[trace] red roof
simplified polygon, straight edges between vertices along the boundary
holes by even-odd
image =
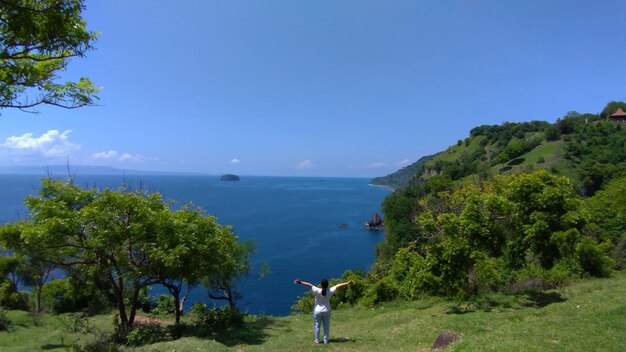
[[[611,117],[626,117],[626,112],[623,111],[621,107],[618,107],[618,108],[614,113],[609,116]]]

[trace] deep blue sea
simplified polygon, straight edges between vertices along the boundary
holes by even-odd
[[[367,230],[362,224],[376,212],[380,213],[380,205],[390,191],[382,188],[368,185],[369,179],[362,178],[284,177],[272,177],[242,176],[239,182],[220,181],[218,176],[148,175],[135,176],[99,175],[79,175],[74,178],[75,184],[85,187],[117,188],[124,182],[134,188],[142,187],[152,192],[159,191],[165,199],[177,201],[175,207],[191,202],[215,216],[220,224],[233,226],[235,234],[242,240],[253,240],[256,251],[251,261],[252,273],[238,283],[237,289],[244,296],[237,304],[243,311],[254,314],[287,315],[296,299],[305,292],[304,288],[291,282],[296,278],[316,283],[325,278],[340,277],[345,270],[357,268],[368,270],[375,258],[375,247],[384,237],[384,232]],[[41,176],[33,175],[0,175],[0,224],[27,218],[28,211],[23,204],[24,196],[36,194]],[[209,302],[202,290],[195,290],[186,303],[187,308],[197,301]],[[263,262],[268,264],[270,273],[262,277],[259,272]],[[155,294],[160,291],[157,287],[151,292]],[[337,225],[348,224],[346,228]]]

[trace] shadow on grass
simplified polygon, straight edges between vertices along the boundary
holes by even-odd
[[[542,308],[551,304],[564,302],[568,299],[557,292],[531,291],[515,295],[495,294],[478,296],[468,301],[462,302],[448,307],[445,314],[465,314],[479,311],[486,312],[490,312],[496,310],[510,309],[537,308]]]
[[[214,340],[229,347],[240,344],[249,345],[258,345],[263,343],[269,335],[264,330],[271,326],[276,326],[280,327],[286,324],[286,322],[278,322],[269,317],[255,317],[254,319],[242,322],[229,327],[217,326],[194,325],[183,323],[176,325],[163,326],[156,324],[150,324],[141,328],[138,323],[135,327],[145,331],[140,333],[141,339],[138,339],[138,345],[169,341],[174,341],[183,337],[195,337],[201,339],[207,339]]]
[[[356,342],[356,340],[351,339],[347,337],[339,337],[337,338],[333,338],[329,339],[329,342],[334,343],[341,343],[352,342]]]
[[[261,317],[251,322],[246,322],[241,326],[218,331],[211,332],[210,334],[198,337],[210,338],[230,347],[240,344],[251,345],[258,345],[263,343],[269,335],[265,331],[265,329],[271,326],[280,326],[287,323],[282,322],[278,323],[273,319],[266,317]]]
[[[526,294],[527,302],[523,305],[526,307],[533,307],[542,308],[550,304],[555,303],[559,303],[564,302],[568,299],[557,292],[545,292],[533,291]]]
[[[64,344],[48,344],[41,346],[41,349],[45,350],[62,349],[66,349],[71,346],[69,346]]]

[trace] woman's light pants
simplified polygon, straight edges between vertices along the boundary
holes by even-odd
[[[318,342],[319,340],[320,324],[323,324],[324,333],[323,338],[323,342],[327,344],[329,340],[330,320],[330,312],[321,312],[319,313],[314,313],[314,326],[315,338]]]

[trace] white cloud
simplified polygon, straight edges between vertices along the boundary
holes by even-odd
[[[50,130],[35,138],[32,133],[26,133],[21,136],[12,136],[7,138],[1,146],[12,153],[23,155],[40,155],[46,157],[54,157],[67,156],[73,151],[79,150],[81,146],[73,143],[69,141],[69,136],[72,130],[66,130],[62,133],[57,130]]]
[[[373,168],[382,168],[387,166],[388,165],[384,162],[372,162],[369,166]]]
[[[95,160],[103,160],[125,162],[141,162],[149,160],[158,160],[158,158],[149,158],[144,156],[140,154],[120,153],[114,150],[109,150],[107,151],[103,151],[94,154],[90,157]]]
[[[313,162],[312,161],[307,159],[299,163],[296,167],[296,169],[300,170],[304,170],[313,168],[314,166]]]
[[[410,164],[410,161],[408,159],[404,159],[404,160],[399,161],[394,164],[394,165],[398,167],[402,167],[406,166]]]
[[[110,150],[108,151],[104,151],[96,153],[92,155],[92,158],[98,160],[103,160],[114,159],[118,156],[118,152],[114,150]]]
[[[152,158],[146,157],[140,154],[137,154],[123,153],[119,158],[120,161],[125,162],[123,161],[141,162],[149,160],[158,160],[158,158]]]
[[[132,155],[128,153],[123,153],[119,158],[120,161],[127,161],[135,159],[136,158]]]
[[[239,160],[235,158],[233,159],[232,159],[230,163],[233,164],[240,164],[240,160]]]

